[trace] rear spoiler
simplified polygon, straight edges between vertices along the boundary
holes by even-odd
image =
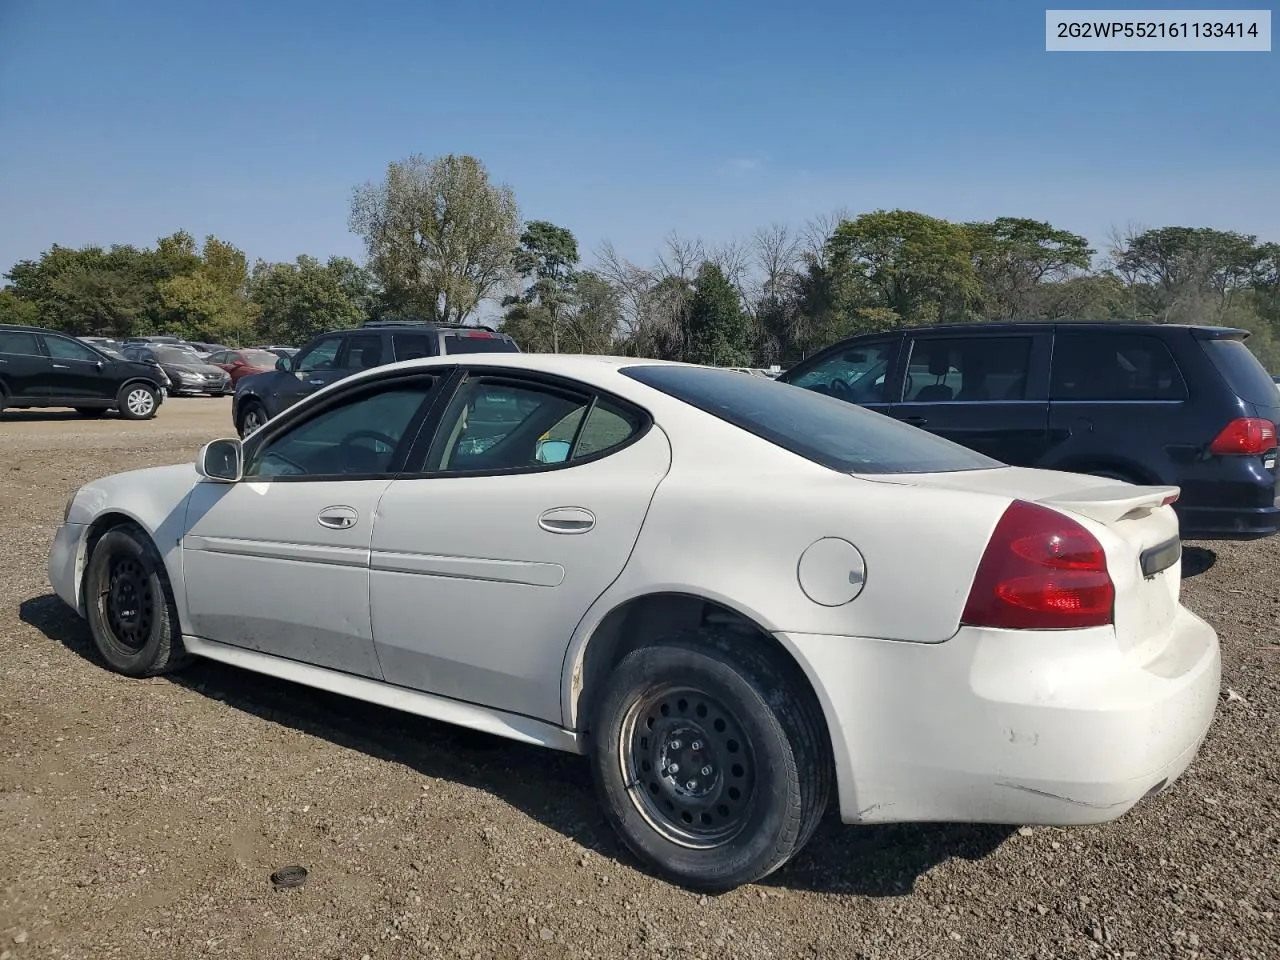
[[[1101,523],[1109,523],[1143,514],[1176,501],[1180,493],[1180,488],[1176,486],[1137,486],[1117,484],[1070,492],[1037,500],[1041,504],[1079,514]]]
[[[1250,331],[1244,329],[1236,328],[1209,326],[1198,326],[1190,328],[1193,338],[1200,340],[1216,340],[1221,339],[1246,340],[1251,336]]]

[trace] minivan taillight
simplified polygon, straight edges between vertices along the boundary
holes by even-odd
[[[1276,425],[1270,420],[1265,418],[1239,418],[1230,422],[1213,441],[1210,447],[1210,453],[1222,455],[1260,455],[1276,447],[1277,443]]]
[[[1016,499],[1006,510],[992,534],[975,576],[961,622],[967,625],[1007,629],[1064,629],[1100,626],[1112,624],[1115,593],[1102,546],[1084,526],[1060,512]]]

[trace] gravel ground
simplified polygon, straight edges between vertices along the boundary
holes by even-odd
[[[1280,957],[1280,540],[1191,548],[1184,572],[1185,601],[1220,631],[1225,659],[1222,698],[1208,742],[1183,780],[1116,823],[1096,828],[1022,830],[967,826],[824,827],[803,855],[766,883],[710,899],[673,888],[638,871],[599,817],[585,760],[471,734],[212,664],[199,664],[180,677],[136,682],[101,668],[84,625],[51,595],[44,572],[47,549],[65,500],[78,485],[106,473],[190,459],[203,441],[229,432],[228,400],[170,400],[153,422],[87,421],[50,412],[0,415],[0,765],[0,959],[217,956],[326,958],[447,957],[664,957],[1015,958]],[[311,872],[302,888],[276,892],[267,878],[275,868],[296,862]]]

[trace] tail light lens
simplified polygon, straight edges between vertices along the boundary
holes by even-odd
[[[1230,422],[1214,440],[1209,448],[1211,453],[1221,455],[1260,455],[1276,447],[1277,443],[1277,435],[1276,426],[1271,420],[1263,418],[1239,418]]]
[[[1086,528],[1062,513],[1023,501],[1014,501],[1006,510],[992,534],[978,568],[963,615],[965,625],[1007,629],[1064,629],[1100,626],[1112,624],[1115,593],[1102,546]]]

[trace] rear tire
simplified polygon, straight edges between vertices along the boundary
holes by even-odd
[[[133,420],[146,420],[155,417],[159,404],[158,396],[155,389],[142,383],[129,383],[122,388],[117,399],[119,415],[124,419]]]
[[[144,677],[168,673],[183,666],[189,658],[182,643],[176,610],[164,564],[148,536],[135,526],[122,526],[111,529],[97,541],[89,558],[84,581],[84,603],[91,632],[97,649],[110,668],[127,676]]]
[[[703,630],[654,642],[623,657],[604,683],[592,726],[594,774],[605,816],[630,850],[653,871],[689,888],[718,892],[755,881],[777,870],[808,841],[827,807],[832,778],[830,746],[820,709],[795,666],[752,640]]]

